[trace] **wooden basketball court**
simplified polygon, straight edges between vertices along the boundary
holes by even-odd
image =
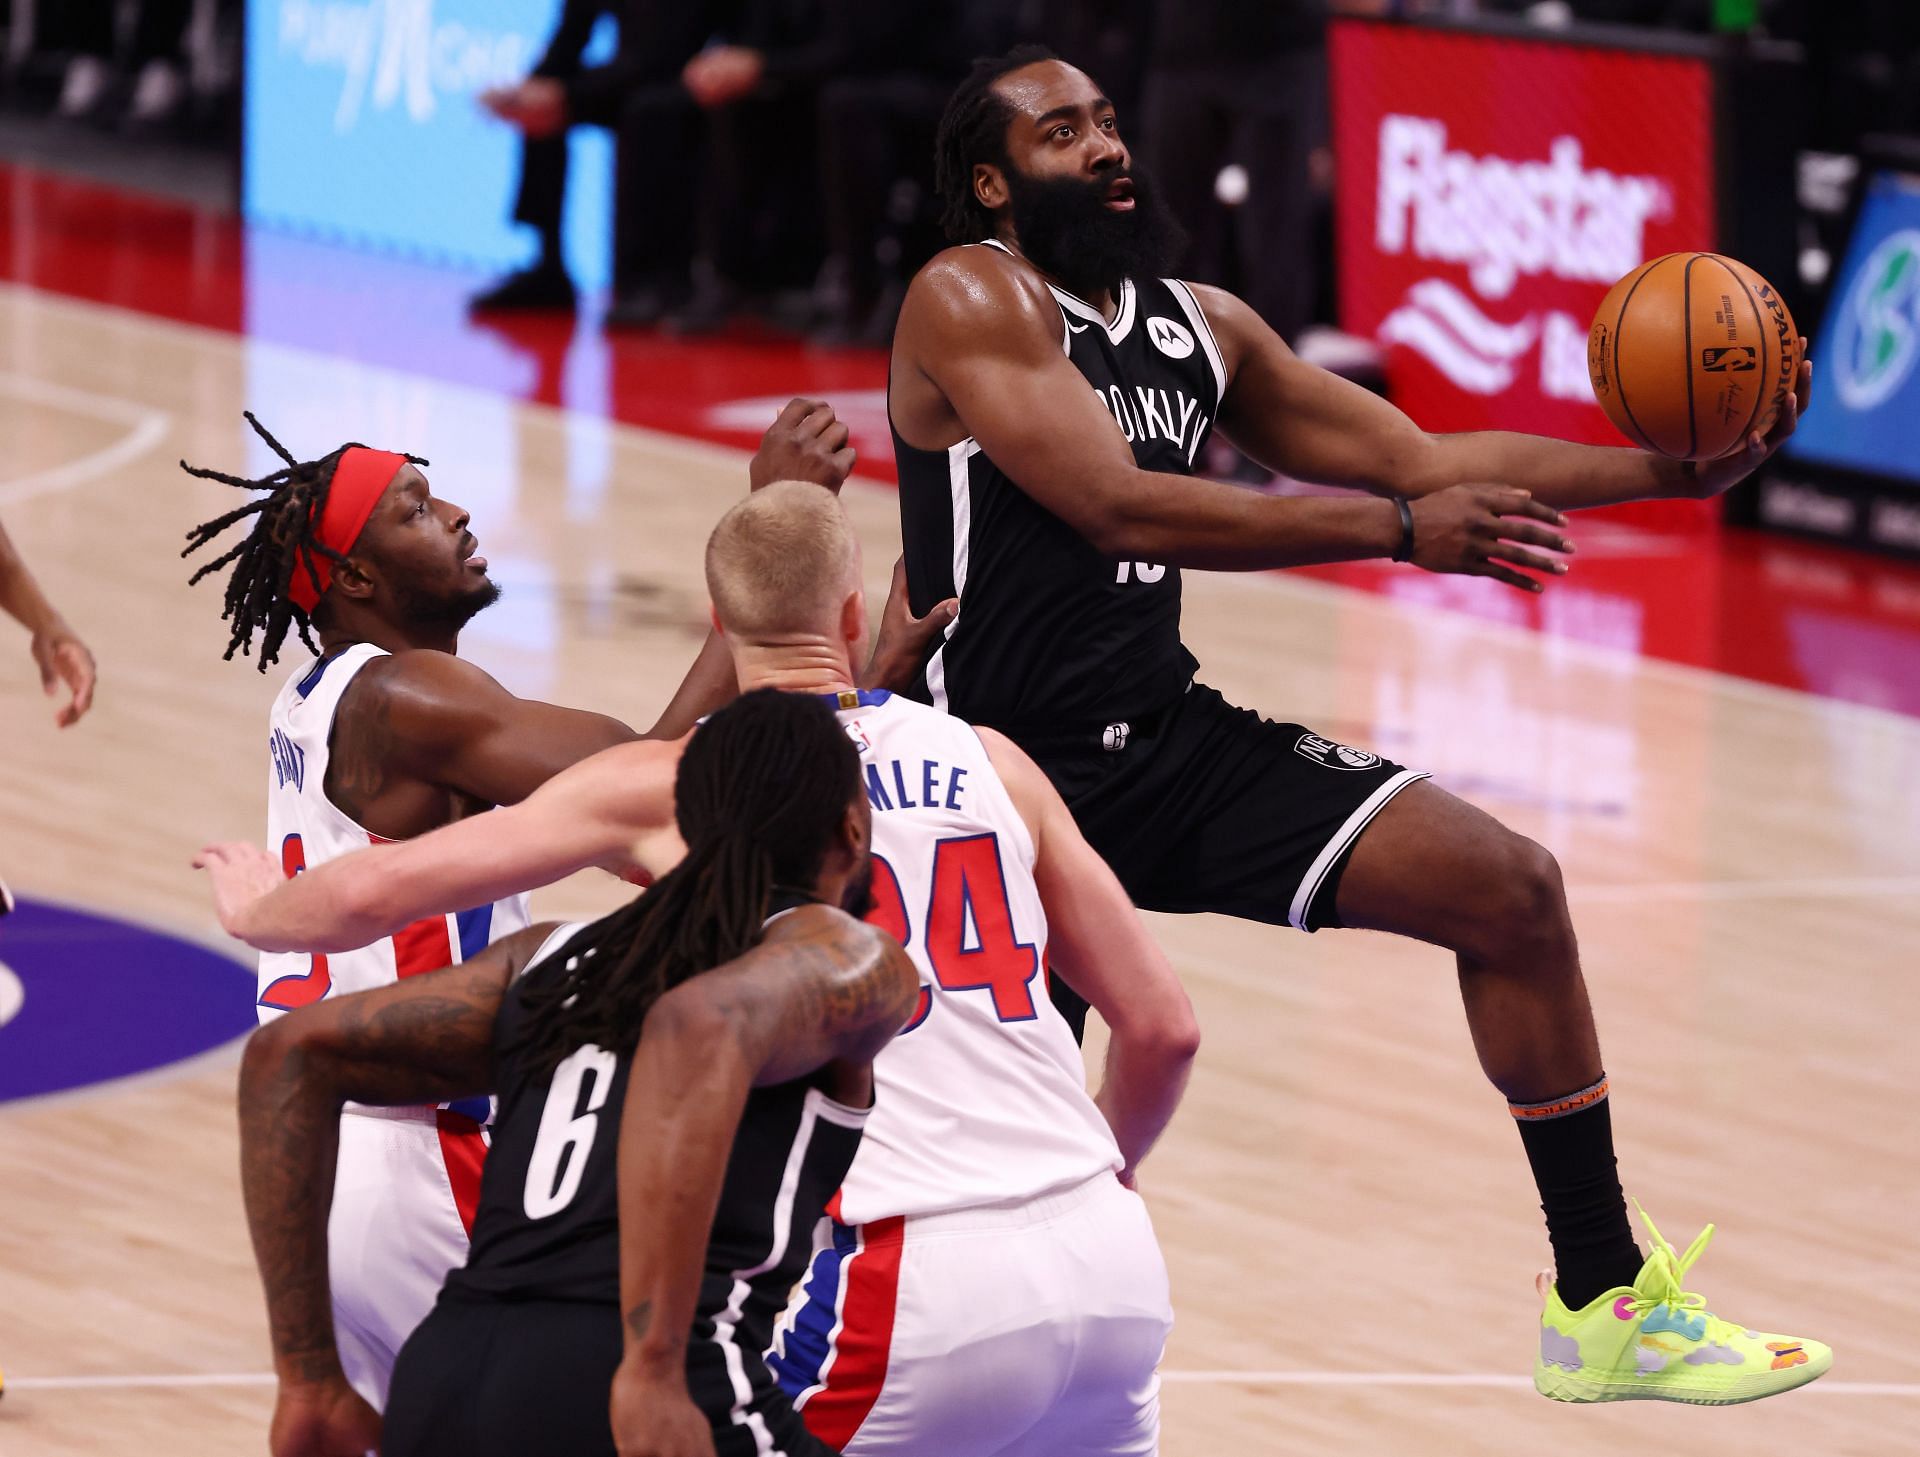
[[[1179,1323],[1166,1359],[1165,1450],[1170,1454],[1509,1454],[1608,1457],[1623,1450],[1878,1456],[1920,1450],[1920,1056],[1920,721],[1533,635],[1293,578],[1192,576],[1187,631],[1211,683],[1241,701],[1419,766],[1555,850],[1566,867],[1611,1075],[1624,1179],[1679,1246],[1709,1219],[1723,1227],[1693,1282],[1734,1317],[1830,1341],[1835,1370],[1808,1390],[1740,1409],[1560,1408],[1529,1389],[1544,1238],[1516,1132],[1474,1063],[1447,958],[1422,946],[1352,932],[1306,936],[1213,918],[1154,920],[1199,1009],[1207,1039],[1185,1108],[1141,1180],[1172,1266]],[[356,438],[429,455],[435,492],[465,505],[506,597],[470,627],[462,649],[515,690],[652,721],[704,631],[699,544],[745,482],[742,454],[422,378],[0,286],[0,514],[101,661],[99,703],[82,726],[57,734],[17,632],[0,629],[0,869],[23,896],[71,903],[218,942],[205,890],[187,861],[202,840],[263,834],[267,705],[287,672],[223,662],[218,583],[187,590],[181,533],[240,500],[230,488],[185,478],[176,459],[257,473],[243,405],[304,455]],[[114,1452],[183,1457],[263,1451],[271,1394],[265,1327],[238,1198],[233,1090],[236,1047],[137,1080],[0,1106],[0,1449],[7,1457]],[[891,491],[855,484],[846,491],[878,593],[898,546]],[[536,897],[537,914],[574,916],[614,904],[619,887],[582,878]],[[206,993],[248,999],[241,976]]]

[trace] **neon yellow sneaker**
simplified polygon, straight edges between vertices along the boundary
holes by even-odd
[[[1545,1301],[1534,1380],[1539,1393],[1562,1402],[1596,1402],[1644,1399],[1715,1405],[1742,1403],[1785,1392],[1816,1379],[1831,1368],[1832,1350],[1817,1342],[1756,1331],[1719,1318],[1705,1308],[1703,1296],[1683,1290],[1682,1281],[1710,1241],[1715,1229],[1710,1223],[1683,1255],[1677,1255],[1635,1200],[1635,1207],[1651,1238],[1652,1249],[1633,1286],[1611,1289],[1577,1312],[1568,1309],[1544,1276]]]

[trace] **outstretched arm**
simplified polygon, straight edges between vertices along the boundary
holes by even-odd
[[[69,692],[68,702],[59,709],[55,720],[62,729],[78,721],[91,707],[97,670],[91,653],[45,596],[4,529],[0,525],[0,608],[20,622],[32,636],[30,648],[47,694],[53,696],[63,682]]]
[[[1404,534],[1398,508],[1377,500],[1271,497],[1188,476],[1141,470],[1109,411],[1063,352],[1060,311],[1030,268],[991,249],[952,250],[931,263],[911,285],[897,332],[889,400],[895,425],[910,443],[934,449],[970,437],[1032,498],[1073,527],[1105,556],[1218,570],[1251,570],[1393,556]],[[1539,529],[1520,517],[1556,522],[1557,514],[1515,490],[1472,487],[1425,504],[1416,563],[1432,570],[1487,575],[1484,543],[1504,533],[1526,539]]]
[[[227,933],[265,951],[337,952],[364,946],[425,916],[454,912],[552,883],[581,869],[597,865],[639,881],[664,872],[683,853],[673,821],[672,784],[682,745],[641,741],[606,750],[557,775],[520,804],[467,818],[414,839],[352,852],[285,879],[277,858],[248,842],[208,845],[192,863],[210,873],[217,912]]]
[[[1810,389],[1810,367],[1803,362],[1794,394],[1765,438],[1755,432],[1735,456],[1693,467],[1639,449],[1582,445],[1541,436],[1497,431],[1429,435],[1389,402],[1360,386],[1300,360],[1248,305],[1224,289],[1192,286],[1216,336],[1231,383],[1221,413],[1220,428],[1250,457],[1298,479],[1417,500],[1462,484],[1493,482],[1522,490],[1562,511],[1648,499],[1716,496],[1756,469],[1794,432],[1800,402]],[[1528,534],[1519,540],[1551,544]]]
[[[1139,1164],[1169,1123],[1183,1094],[1201,1035],[1187,994],[1112,870],[1083,837],[1062,799],[1040,769],[1010,740],[992,730],[976,729],[1036,844],[1035,877],[1047,918],[1049,964],[1100,1014],[1110,1031],[1103,1082],[1096,1098],[1126,1161],[1122,1179],[1130,1184]]]
[[[377,990],[320,1002],[269,1023],[252,1035],[243,1058],[238,1090],[243,1197],[266,1298],[280,1394],[270,1442],[276,1455],[350,1449],[326,1445],[330,1435],[377,1436],[379,1419],[348,1391],[336,1348],[328,1280],[327,1228],[337,1156],[339,1116],[346,1100],[386,1105],[438,1101],[485,1092],[491,1084],[493,1023],[510,978],[554,928],[548,924],[505,939],[473,960]]]
[[[663,996],[650,1011],[632,1064],[621,1124],[618,1164],[625,1355],[614,1385],[612,1415],[620,1451],[698,1451],[708,1426],[689,1400],[685,1385],[685,1347],[703,1271],[703,1256],[738,1123],[751,1088],[788,1081],[836,1060],[865,1065],[897,1033],[917,1002],[918,978],[905,953],[891,937],[837,910],[811,905],[778,919],[755,949],[725,967],[694,977]]]

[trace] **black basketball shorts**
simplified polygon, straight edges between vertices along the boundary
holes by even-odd
[[[1217,691],[1196,682],[1176,703],[1145,720],[1070,739],[1017,736],[1058,788],[1090,844],[1109,862],[1137,905],[1145,909],[1179,913],[1215,912],[1310,931],[1338,924],[1334,905],[1339,879],[1353,846],[1372,819],[1398,792],[1427,775],[1331,740],[1298,724],[1277,723],[1227,703]]]
[[[406,1342],[396,1362],[383,1423],[383,1457],[616,1457],[608,1410],[611,1381],[623,1353],[618,1311],[610,1304],[534,1300],[514,1301],[449,1300],[443,1297]],[[753,1426],[731,1419],[736,1393],[718,1347],[710,1344],[689,1357],[689,1393],[713,1421],[718,1457],[751,1457],[760,1449]],[[783,1393],[769,1385],[744,1410],[787,1457],[837,1457],[833,1450],[808,1434]]]

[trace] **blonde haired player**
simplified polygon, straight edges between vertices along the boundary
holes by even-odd
[[[728,512],[708,544],[707,569],[717,620],[743,687],[828,694],[861,756],[873,820],[875,919],[907,945],[924,983],[916,1017],[875,1063],[876,1101],[861,1151],[830,1213],[799,1300],[768,1358],[814,1435],[854,1456],[939,1451],[944,1457],[1148,1453],[1158,1450],[1157,1364],[1171,1319],[1165,1269],[1142,1202],[1124,1184],[1174,1112],[1199,1036],[1185,993],[1110,871],[1088,847],[1044,776],[1006,739],[893,695],[854,690],[850,652],[866,635],[857,545],[836,500],[813,486],[777,485]],[[319,949],[360,939],[422,912],[548,882],[585,865],[637,861],[656,872],[674,857],[669,783],[679,746],[633,743],[595,756],[495,818],[337,860],[296,882],[275,885],[250,846],[209,850],[224,924],[257,947]],[[1049,974],[1068,976],[1110,1025],[1104,1086],[1090,1098],[1074,1037],[1046,994]]]

